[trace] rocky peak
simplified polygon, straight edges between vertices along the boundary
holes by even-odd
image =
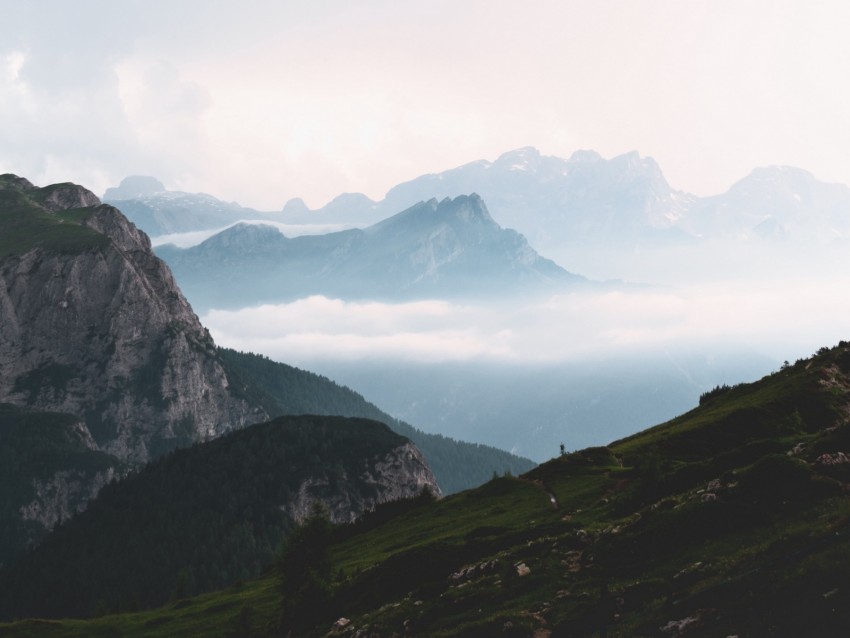
[[[69,183],[63,183],[45,187],[40,189],[41,197],[41,205],[46,209],[52,212],[57,212],[70,209],[91,207],[101,205],[99,198],[95,194],[81,186]]]
[[[168,267],[151,252],[149,239],[112,206],[102,205],[90,191],[74,185],[63,184],[25,192],[29,198],[17,198],[15,210],[0,212],[0,235],[16,225],[19,214],[39,220],[38,232],[47,232],[59,246],[64,235],[75,238],[75,225],[84,226],[100,240],[77,250],[51,250],[38,244],[0,259],[0,401],[39,410],[64,412],[81,418],[101,449],[131,462],[144,461],[177,446],[207,439],[267,416],[234,395],[210,338],[175,283]],[[80,219],[55,217],[55,211],[91,206]]]
[[[333,491],[329,489],[329,480],[325,477],[310,477],[303,481],[293,499],[285,508],[294,520],[301,522],[309,516],[316,502],[322,502],[328,511],[330,519],[335,523],[351,523],[365,512],[383,503],[416,497],[426,488],[437,497],[442,495],[435,478],[418,448],[409,441],[387,452],[383,457],[363,464],[361,475],[356,479],[364,487],[360,490]]]
[[[439,215],[449,217],[467,223],[482,223],[495,225],[495,221],[491,217],[486,205],[481,197],[475,193],[468,195],[463,195],[453,198],[444,198],[437,206],[435,212]]]
[[[86,226],[95,230],[111,239],[117,247],[125,251],[144,250],[151,250],[150,238],[133,224],[116,208],[110,205],[99,205],[83,223]]]
[[[0,175],[0,186],[6,186],[15,188],[19,190],[31,190],[36,188],[30,181],[25,178],[12,174],[9,173]]]

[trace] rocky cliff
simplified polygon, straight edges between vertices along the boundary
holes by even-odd
[[[285,509],[295,521],[302,522],[310,514],[314,503],[321,502],[327,509],[330,519],[335,523],[346,523],[355,521],[361,514],[383,503],[415,497],[426,488],[437,496],[442,495],[437,482],[421,453],[412,443],[406,442],[391,450],[379,459],[363,459],[360,473],[354,482],[361,486],[360,490],[339,490],[332,487],[333,481],[325,475],[306,478],[301,483],[297,492]],[[349,477],[343,472],[342,481],[348,481]]]
[[[0,401],[39,410],[64,412],[81,417],[100,449],[132,462],[142,462],[178,446],[209,439],[232,429],[265,419],[267,415],[236,395],[218,358],[212,341],[176,285],[168,268],[152,253],[149,239],[115,208],[101,204],[94,194],[71,183],[38,188],[20,177],[0,175],[0,290]]]

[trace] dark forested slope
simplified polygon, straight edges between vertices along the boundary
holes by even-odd
[[[402,421],[395,419],[364,399],[361,395],[322,376],[301,370],[252,353],[244,353],[225,348],[218,348],[218,353],[237,391],[244,393],[246,399],[272,415],[312,413],[317,414],[336,414],[374,419],[387,424],[395,431],[413,441],[422,452],[434,473],[443,492],[448,494],[480,485],[496,474],[510,473],[517,475],[529,470],[535,465],[532,461],[489,446],[458,441],[445,436],[425,433]]]
[[[319,416],[286,417],[246,428],[213,441],[171,453],[118,482],[107,485],[84,512],[57,529],[36,548],[0,573],[0,609],[6,618],[25,615],[56,616],[88,616],[98,611],[117,611],[162,604],[173,595],[184,596],[228,585],[238,579],[258,576],[262,568],[271,564],[275,550],[288,530],[309,511],[311,502],[322,501],[337,521],[345,521],[383,502],[416,496],[424,487],[437,492],[433,476],[416,450],[406,440],[380,423],[365,419]]]

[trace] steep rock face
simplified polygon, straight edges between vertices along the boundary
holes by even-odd
[[[315,502],[322,502],[328,510],[330,518],[334,523],[352,522],[365,512],[383,503],[414,497],[427,488],[436,496],[442,495],[437,482],[421,453],[412,443],[407,442],[390,451],[382,458],[370,462],[364,461],[361,474],[356,482],[364,487],[358,491],[341,491],[332,489],[330,481],[325,477],[312,477],[304,480],[286,510],[294,520],[301,522],[309,515]]]
[[[88,190],[68,184],[39,189],[17,186],[28,199],[29,209],[14,213],[40,219],[56,235],[74,224],[58,216],[54,222],[50,214],[69,209],[86,208],[77,223],[107,239],[98,245],[83,250],[36,246],[0,259],[0,400],[35,409],[70,413],[82,418],[101,449],[129,461],[141,462],[178,445],[208,439],[233,428],[264,419],[266,415],[232,393],[225,371],[215,355],[214,345],[176,285],[167,267],[151,251],[149,239],[112,206],[102,205]]]
[[[36,523],[46,532],[80,512],[84,511],[89,501],[95,498],[104,486],[122,475],[113,468],[108,468],[102,471],[90,473],[79,470],[58,471],[48,479],[33,479],[32,485],[35,495],[33,500],[20,507],[19,512],[22,521]]]

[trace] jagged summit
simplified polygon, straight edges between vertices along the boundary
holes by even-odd
[[[446,224],[458,230],[465,226],[472,224],[477,226],[482,225],[497,229],[499,228],[490,215],[486,205],[481,197],[475,193],[453,197],[444,197],[441,201],[434,198],[419,203],[383,221],[368,228],[366,232],[372,235],[394,229],[398,229],[404,232],[415,229],[421,229],[429,225]]]
[[[55,212],[77,208],[85,208],[97,206],[101,204],[100,200],[95,194],[81,186],[69,183],[63,183],[45,187],[40,189],[41,195],[41,205],[48,210]]]
[[[37,187],[27,179],[13,174],[0,174],[0,188],[6,191],[8,196],[11,192],[18,192],[37,203],[40,208],[52,212],[57,212],[71,209],[97,206],[101,204],[100,199],[93,193],[84,187],[71,183],[58,183],[43,187]]]
[[[232,228],[190,249],[160,246],[157,252],[171,265],[190,299],[198,308],[226,308],[288,300],[318,294],[347,299],[409,299],[414,298],[503,295],[509,290],[525,294],[584,282],[584,278],[570,273],[534,251],[522,235],[499,226],[490,215],[482,198],[476,193],[449,198],[426,200],[363,230],[356,229],[323,235],[286,238],[272,229]],[[257,272],[265,273],[261,280],[255,276]]]

